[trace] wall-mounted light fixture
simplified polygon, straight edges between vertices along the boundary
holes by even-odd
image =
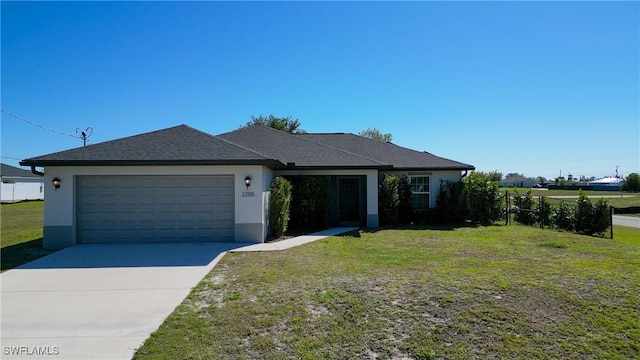
[[[52,184],[54,187],[56,192],[60,187],[61,185],[61,180],[58,178],[56,177],[52,179]]]
[[[244,180],[245,184],[248,190],[249,186],[250,188],[251,182],[251,178],[248,176],[246,176]]]

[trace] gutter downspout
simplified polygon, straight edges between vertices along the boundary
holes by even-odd
[[[39,172],[41,171],[36,170],[36,166],[35,165],[31,165],[31,172],[36,175],[43,176],[44,176],[44,172]]]
[[[461,179],[462,179],[468,175],[468,170],[465,170],[464,174],[462,174]]]

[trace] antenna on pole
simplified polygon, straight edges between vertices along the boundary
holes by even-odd
[[[93,128],[91,127],[89,127],[84,130],[84,131],[79,128],[76,128],[76,133],[80,133],[81,134],[80,136],[83,141],[83,146],[86,146],[88,139],[93,133]]]
[[[618,173],[618,167],[620,166],[616,165],[616,170],[615,177],[618,178],[619,178]]]

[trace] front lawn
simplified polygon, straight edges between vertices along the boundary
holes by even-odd
[[[44,204],[41,200],[32,202],[26,202],[0,205],[0,215],[1,219],[0,236],[1,242],[0,258],[1,271],[11,269],[51,253],[42,249],[43,223]]]
[[[411,358],[420,359],[528,359],[637,358],[640,354],[640,230],[616,227],[614,240],[514,225],[503,226],[397,230],[352,233],[348,236],[334,237],[285,251],[276,252],[228,254],[135,354],[135,359],[314,359],[318,358],[363,359]]]

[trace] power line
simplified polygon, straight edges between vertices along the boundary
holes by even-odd
[[[5,158],[15,160],[21,161],[22,159],[12,157],[1,155],[0,156],[1,158]]]
[[[1,112],[8,115],[32,125],[47,131],[61,135],[64,135],[75,138],[82,139],[81,137],[54,130],[38,124],[33,122],[14,114],[4,110],[5,109],[0,109],[0,113]]]

